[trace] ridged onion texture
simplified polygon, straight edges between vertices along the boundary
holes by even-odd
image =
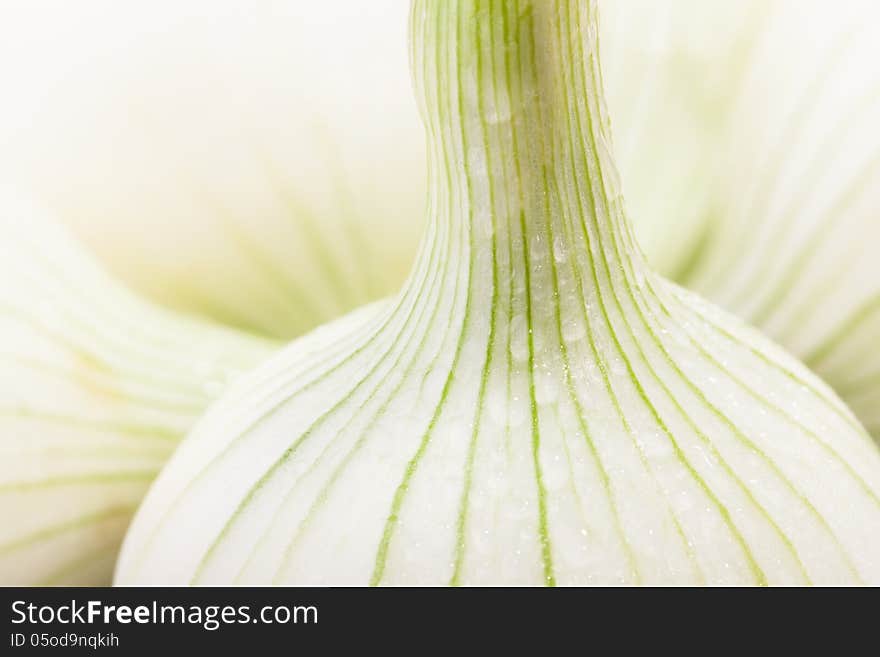
[[[228,380],[269,355],[268,344],[170,314],[140,301],[108,279],[52,220],[30,204],[9,198],[0,207],[0,349],[0,585],[105,585],[110,582],[119,547],[131,517],[153,478],[204,408],[227,386]]]
[[[737,320],[654,274],[633,242],[612,160],[598,57],[596,4],[576,1],[416,0],[411,16],[413,75],[430,145],[428,230],[410,280],[396,299],[346,317],[294,343],[210,411],[158,478],[128,533],[116,576],[121,583],[474,584],[700,583],[724,584],[880,583],[880,455],[869,437],[831,391],[786,353]]]
[[[857,0],[841,3],[789,1],[780,3],[764,20],[747,53],[752,64],[746,68],[705,176],[707,193],[699,201],[701,246],[676,276],[677,280],[760,328],[805,362],[838,392],[876,439],[880,439],[880,266],[875,247],[880,239],[880,130],[876,127],[880,108],[880,40],[877,29],[880,12],[875,2]]]

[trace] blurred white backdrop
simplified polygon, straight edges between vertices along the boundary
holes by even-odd
[[[406,35],[409,4],[403,0],[360,2],[242,2],[237,0],[135,1],[101,0],[1,0],[0,13],[0,176],[39,198],[73,228],[117,275],[158,300],[270,334],[289,336],[398,287],[409,266],[422,224],[424,174],[422,130],[410,88]]]

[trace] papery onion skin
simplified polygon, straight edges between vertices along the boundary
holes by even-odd
[[[8,191],[0,202],[0,272],[4,281],[0,291],[0,585],[108,585],[122,539],[131,517],[151,482],[183,436],[207,406],[236,377],[269,356],[275,345],[171,313],[141,301],[108,277],[43,210]]]
[[[214,407],[182,446],[149,494],[127,537],[116,578],[120,584],[605,584],[880,584],[880,453],[856,420],[827,386],[763,336],[651,271],[637,247],[619,193],[598,59],[596,3],[571,0],[503,2],[419,0],[412,12],[413,57],[417,94],[428,132],[430,187],[427,234],[411,278],[397,299],[338,321],[297,341]]]

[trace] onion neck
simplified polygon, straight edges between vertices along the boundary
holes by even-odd
[[[475,262],[504,259],[514,278],[556,260],[584,270],[585,295],[600,293],[603,286],[623,282],[625,275],[643,264],[624,213],[616,168],[611,156],[610,128],[604,99],[598,55],[597,9],[595,1],[565,0],[415,0],[411,17],[412,62],[417,97],[429,135],[429,239],[446,240],[449,254],[473,268]],[[588,275],[600,259],[607,275],[602,277]],[[470,285],[470,291],[479,295],[480,286]]]

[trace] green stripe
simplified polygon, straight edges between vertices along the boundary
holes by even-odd
[[[178,442],[183,432],[165,427],[153,426],[135,423],[84,417],[27,408],[8,408],[0,407],[0,419],[15,419],[51,423],[89,431],[120,434],[142,438],[150,438],[160,441]]]
[[[803,361],[813,369],[820,369],[822,364],[840,345],[845,343],[855,333],[876,316],[880,316],[880,293],[877,293],[864,302],[846,318],[841,322],[838,328],[804,356]]]
[[[395,492],[379,545],[372,575],[370,581],[370,586],[379,586],[383,577],[387,560],[388,550],[399,520],[399,514],[411,481],[426,450],[437,422],[447,400],[471,322],[472,304],[472,295],[468,294],[465,306],[461,330],[449,374],[444,384],[440,399],[426,431],[416,452],[407,465],[404,476]],[[467,279],[469,287],[473,279],[474,260],[473,255],[474,248],[473,213],[469,203],[467,229],[469,241],[470,255],[468,260]],[[461,88],[461,64],[460,57],[456,57],[457,88]],[[466,137],[462,126],[462,153],[469,153]],[[460,42],[461,36],[460,20],[464,19],[463,15],[456,24],[456,44]],[[465,176],[467,198],[471,201],[470,177]],[[459,94],[459,115],[462,114],[462,100]],[[468,166],[464,159],[464,168]]]
[[[31,547],[35,544],[56,538],[60,536],[84,529],[90,526],[132,515],[137,508],[135,505],[112,508],[80,516],[76,518],[45,527],[0,545],[0,555],[5,555]]]
[[[729,511],[695,470],[654,406],[650,401],[644,388],[636,376],[631,363],[620,343],[614,330],[604,302],[603,295],[599,292],[597,299],[604,319],[616,348],[638,393],[660,429],[669,439],[676,456],[719,513],[735,540],[742,550],[750,569],[758,584],[766,585],[766,577],[754,558],[746,542],[733,521]],[[607,280],[622,320],[631,334],[631,330],[620,305],[616,292],[601,235],[601,227],[596,232],[599,245],[597,249],[601,257]],[[592,118],[595,112],[586,111],[591,148],[586,148],[582,151],[584,169],[589,171],[589,163],[586,157],[586,152],[599,153]],[[611,215],[607,200],[606,182],[602,177],[600,186],[605,202],[605,211],[610,221]],[[586,144],[579,114],[575,113],[577,131],[581,144]],[[595,60],[591,52],[587,59],[580,45],[581,61],[589,61],[591,72],[595,67]],[[601,289],[596,269],[595,259],[591,259],[595,286],[597,291]],[[592,186],[592,179],[587,177],[593,208],[598,208]],[[586,93],[584,97],[587,104],[593,99],[594,94]],[[589,232],[586,226],[582,221],[585,238],[590,241]],[[601,113],[596,110],[595,115],[600,117]]]
[[[453,572],[449,582],[451,586],[458,586],[461,582],[461,572],[464,565],[469,495],[472,484],[475,456],[484,407],[485,396],[492,364],[495,341],[497,309],[499,296],[497,241],[492,238],[492,295],[490,305],[489,332],[484,363],[481,374],[476,412],[466,460],[464,481],[456,527],[456,537]],[[489,140],[488,127],[484,119],[484,108],[482,94],[478,94],[478,102],[481,128],[483,137],[482,144],[486,154],[486,163],[489,191],[489,204],[494,235],[498,225],[495,209],[495,196],[492,178],[493,160]],[[476,47],[477,88],[482,90],[482,50]],[[491,27],[488,31],[488,40],[493,60],[495,51],[494,31]],[[493,91],[497,88],[494,75],[495,67],[491,66],[493,76],[492,87]],[[478,43],[480,38],[479,26],[475,33],[475,37]],[[477,1],[474,6],[480,7]]]
[[[62,475],[41,479],[10,481],[0,483],[0,494],[26,492],[46,488],[52,488],[74,486],[81,486],[127,484],[153,481],[158,471],[156,470],[85,474],[77,475]]]

